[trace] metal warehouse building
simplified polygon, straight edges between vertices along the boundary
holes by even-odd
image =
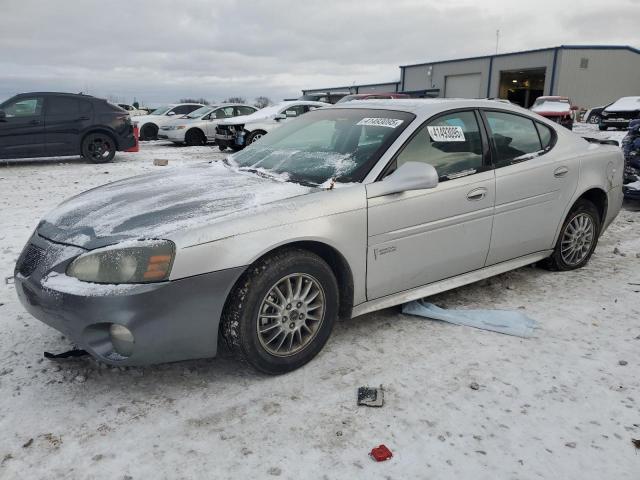
[[[640,50],[627,46],[586,46],[564,45],[557,47],[400,66],[400,82],[394,82],[322,89],[303,90],[303,93],[334,91],[349,91],[353,93],[386,92],[404,92],[419,96],[462,98],[476,98],[495,97],[507,99],[528,108],[539,95],[561,95],[570,97],[576,105],[586,108],[606,104],[624,96],[640,95]]]

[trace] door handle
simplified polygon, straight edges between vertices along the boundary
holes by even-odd
[[[32,120],[27,124],[32,125],[39,125],[41,122],[38,120]]]
[[[564,177],[569,171],[569,169],[567,167],[563,166],[562,167],[558,167],[554,172],[554,177],[559,178]]]
[[[470,201],[477,201],[482,199],[486,196],[487,190],[486,188],[482,187],[474,189],[467,194],[467,199]]]
[[[91,119],[87,116],[82,116],[78,118],[78,121],[85,121]]]

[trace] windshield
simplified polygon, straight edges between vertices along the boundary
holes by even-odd
[[[205,106],[195,110],[187,115],[185,115],[185,118],[196,119],[194,118],[199,118],[211,112],[214,108],[215,107],[209,106]]]
[[[265,136],[259,141],[229,157],[229,162],[241,169],[269,174],[307,185],[320,185],[332,179],[338,182],[360,182],[383,153],[415,117],[412,113],[394,111],[367,109],[339,109],[333,108],[313,111],[287,123]]]
[[[345,96],[336,102],[336,104],[342,103],[363,98],[358,95],[354,94],[355,95],[349,95]]]
[[[150,113],[150,115],[163,115],[173,107],[171,106],[166,106],[166,105],[157,108]]]

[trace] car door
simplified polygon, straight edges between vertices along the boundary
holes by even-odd
[[[371,198],[371,189],[367,190],[368,202],[367,298],[372,299],[421,286],[484,267],[490,243],[495,192],[495,182],[486,135],[481,126],[479,115],[474,109],[447,112],[425,122],[403,146],[390,165],[390,171],[407,161],[425,162],[434,166],[439,174],[439,183],[437,188],[411,191]]]
[[[93,117],[92,105],[89,101],[67,96],[54,96],[46,97],[45,106],[45,128],[46,154],[51,156],[66,155],[76,155],[80,153],[80,144],[82,132],[92,125]]]
[[[43,112],[44,98],[40,96],[22,96],[17,98],[11,99],[0,106],[5,115],[4,118],[0,118],[0,158],[14,158],[37,157],[43,156],[45,151],[44,117]]]
[[[222,120],[228,118],[233,118],[235,111],[233,106],[227,106],[225,107],[221,107],[215,110],[209,114],[209,120],[204,127],[206,136],[212,140],[215,138],[216,125]]]
[[[552,128],[527,116],[505,111],[483,111],[490,135],[494,154],[496,179],[496,199],[493,232],[487,263],[489,265],[552,248],[556,231],[565,214],[569,202],[577,187],[579,171],[579,160],[568,151],[555,145],[557,135]]]

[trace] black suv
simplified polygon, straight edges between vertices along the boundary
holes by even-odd
[[[19,94],[0,104],[0,158],[12,158],[47,157],[79,155],[94,163],[110,162],[115,157],[115,152],[129,149],[135,146],[137,141],[134,135],[130,117],[125,110],[104,100],[87,95],[63,93],[39,92]]]

